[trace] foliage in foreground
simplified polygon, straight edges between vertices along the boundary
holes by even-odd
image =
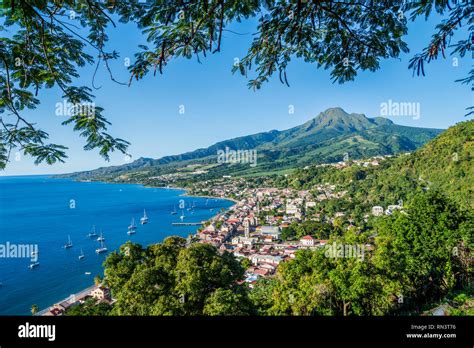
[[[111,314],[124,315],[200,315],[207,314],[211,315],[250,314],[250,306],[245,288],[238,286],[236,282],[243,278],[244,271],[239,262],[229,253],[220,254],[214,246],[200,244],[193,244],[185,248],[186,239],[178,237],[167,237],[163,243],[152,245],[144,250],[140,245],[129,242],[120,248],[120,252],[109,255],[105,262],[105,282],[110,287],[112,294],[117,300]]]
[[[472,13],[472,5],[467,1],[459,2],[452,6],[446,0],[399,2],[382,1],[360,2],[248,0],[165,1],[157,0],[145,6],[138,1],[76,1],[12,0],[3,2],[0,9],[2,15],[0,45],[0,115],[0,170],[5,167],[13,150],[32,156],[37,163],[44,162],[50,164],[65,161],[67,147],[47,142],[50,135],[26,118],[23,112],[37,108],[44,89],[57,88],[62,92],[62,99],[74,107],[63,124],[70,125],[85,139],[84,150],[97,149],[106,160],[113,151],[126,152],[129,142],[106,133],[109,122],[102,107],[95,105],[91,87],[78,85],[79,68],[87,65],[104,66],[112,81],[127,85],[114,79],[109,62],[120,57],[119,52],[107,47],[110,32],[117,26],[115,21],[136,23],[146,40],[148,45],[139,45],[134,61],[129,63],[130,81],[144,78],[149,73],[162,73],[167,64],[177,58],[195,58],[199,61],[207,55],[219,52],[229,26],[251,18],[258,21],[255,35],[245,56],[233,66],[233,70],[249,78],[248,87],[258,89],[274,75],[288,85],[287,68],[292,59],[299,58],[320,68],[329,69],[332,81],[341,83],[354,80],[359,71],[378,71],[381,59],[398,58],[402,52],[408,52],[408,45],[402,40],[408,31],[408,19],[427,18],[434,13],[443,16],[426,48],[411,59],[409,68],[418,75],[425,75],[425,65],[441,56],[446,58],[446,51],[463,58],[471,49],[470,37],[464,32],[472,32],[474,25],[468,21]],[[474,80],[474,68],[468,75],[458,81],[471,87]],[[456,41],[452,40],[458,30],[467,37]],[[97,88],[94,83],[95,73],[91,78],[93,87]]]

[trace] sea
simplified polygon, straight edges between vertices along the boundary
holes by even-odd
[[[184,214],[183,222],[199,222],[207,220],[233,205],[233,201],[211,198],[184,196],[185,190],[176,189],[143,187],[142,185],[94,182],[81,182],[49,176],[0,177],[0,315],[30,315],[34,303],[42,310],[93,284],[95,275],[103,275],[103,262],[108,254],[129,240],[145,246],[163,241],[167,236],[176,235],[184,237],[196,232],[198,226],[172,226],[172,222],[181,222],[180,216]],[[30,270],[31,255],[14,255],[12,247],[25,250],[31,246],[31,250],[38,248],[37,259],[38,265]],[[108,253],[98,254],[94,251],[101,245],[96,238],[87,237],[95,225],[96,234],[102,233]],[[127,231],[133,217],[137,227],[136,234],[128,235]],[[140,220],[145,210],[150,221],[142,226]],[[69,248],[64,247],[70,238],[73,246]],[[185,205],[185,209],[179,209],[180,203]],[[80,260],[81,250],[85,257]],[[176,208],[177,214],[171,214]]]

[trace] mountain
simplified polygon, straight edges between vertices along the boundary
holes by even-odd
[[[298,189],[311,189],[320,184],[328,182],[339,185],[340,189],[347,192],[351,200],[350,204],[359,207],[365,206],[366,208],[376,205],[386,206],[397,202],[401,199],[405,201],[410,199],[420,191],[433,190],[441,192],[465,209],[474,209],[474,120],[457,123],[415,151],[409,154],[388,159],[382,162],[380,166],[368,167],[352,166],[341,169],[328,166],[313,166],[298,169],[287,176],[279,178],[282,187],[292,187]]]
[[[236,138],[219,142],[209,147],[177,155],[163,157],[159,159],[141,158],[126,165],[105,167],[94,170],[63,175],[82,180],[108,180],[123,176],[149,176],[180,172],[192,172],[198,169],[218,175],[230,174],[235,175],[249,175],[273,172],[318,163],[341,161],[344,156],[354,159],[379,155],[387,155],[413,151],[440,133],[443,130],[400,126],[383,117],[369,118],[363,114],[347,113],[342,108],[336,107],[322,112],[316,117],[301,125],[282,131],[275,130]],[[255,150],[257,154],[257,165],[252,166],[247,163],[218,163],[217,152],[227,150]]]

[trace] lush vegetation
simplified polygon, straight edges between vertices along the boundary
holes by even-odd
[[[474,216],[472,212],[472,168],[473,120],[456,125],[415,153],[385,161],[378,167],[353,166],[340,170],[328,167],[315,167],[308,170],[298,170],[292,175],[275,179],[274,183],[310,189],[322,182],[333,182],[349,190],[349,198],[320,205],[322,214],[339,208],[342,203],[354,225],[336,219],[332,222],[307,220],[300,224],[294,223],[283,229],[283,238],[291,240],[309,234],[321,239],[329,239],[327,247],[314,250],[299,250],[294,259],[280,263],[275,278],[260,280],[251,290],[242,282],[244,271],[249,265],[248,261],[237,261],[229,252],[220,253],[215,247],[205,244],[187,244],[183,238],[169,237],[162,243],[143,248],[135,244],[127,243],[106,259],[104,281],[117,301],[108,314],[133,315],[382,315],[421,314],[443,303],[451,315],[472,315],[474,302],[472,291],[474,268],[472,257],[474,245]],[[403,210],[379,217],[363,218],[369,203],[394,202],[404,198]],[[348,246],[354,254],[329,252],[337,246]],[[455,150],[458,155],[455,159],[445,157]],[[451,185],[455,180],[459,180],[459,185]]]
[[[421,191],[432,190],[437,190],[451,197],[465,209],[474,207],[474,169],[472,162],[474,155],[474,120],[458,123],[418,150],[413,153],[382,161],[380,166],[374,167],[352,166],[342,169],[338,169],[331,167],[314,166],[307,169],[296,170],[293,174],[286,177],[282,176],[276,180],[276,184],[282,187],[292,187],[302,189],[312,189],[316,185],[329,182],[337,185],[340,191],[347,191],[347,196],[350,200],[329,201],[323,204],[320,209],[330,209],[334,211],[342,206],[351,208],[352,212],[363,207],[366,211],[371,205],[383,205],[396,204],[401,200],[409,200]]]
[[[200,244],[192,244],[186,248],[186,240],[179,237],[168,237],[163,243],[152,245],[145,249],[139,245],[128,242],[121,247],[119,252],[110,254],[105,261],[105,274],[104,281],[110,288],[113,297],[117,299],[111,314],[118,315],[220,315],[250,314],[250,305],[245,288],[238,286],[237,282],[243,278],[244,270],[238,261],[229,253],[220,254],[214,246]]]
[[[342,108],[329,108],[313,119],[301,125],[282,131],[273,131],[240,137],[223,141],[206,148],[174,156],[168,156],[158,159],[142,159],[120,166],[101,168],[90,171],[75,173],[67,176],[79,179],[132,181],[157,186],[167,184],[155,179],[159,175],[177,173],[186,176],[184,180],[195,181],[214,179],[230,174],[235,176],[252,175],[261,175],[265,172],[309,166],[313,164],[342,161],[346,156],[351,159],[357,159],[380,155],[392,155],[415,150],[439,134],[442,130],[398,126],[383,118],[368,118],[361,114],[347,113]],[[227,150],[247,150],[256,151],[257,158],[251,163],[218,163],[217,152]],[[198,175],[189,173],[199,170],[207,173]]]
[[[84,303],[72,306],[67,309],[66,315],[71,316],[101,316],[110,315],[112,307],[110,304],[103,302],[98,303],[96,299],[89,297],[84,302]]]
[[[298,252],[296,258],[279,266],[277,277],[273,280],[263,280],[252,292],[251,296],[261,314],[274,315],[374,315],[420,313],[424,309],[429,308],[457,289],[462,289],[470,286],[474,269],[470,258],[472,254],[474,222],[472,216],[458,210],[455,205],[439,193],[428,192],[417,195],[410,204],[405,214],[397,213],[391,216],[378,219],[373,226],[362,233],[350,228],[343,236],[332,235],[330,242],[341,245],[362,246],[373,240],[373,249],[365,249],[364,257],[328,257],[326,249]]]
[[[350,227],[343,235],[332,233],[328,245],[344,245],[361,248],[353,256],[329,254],[327,248],[299,251],[294,259],[280,265],[275,278],[262,280],[251,290],[241,284],[244,268],[229,253],[220,254],[215,247],[203,244],[192,244],[187,247],[184,239],[170,236],[161,244],[152,245],[145,249],[136,244],[128,243],[121,247],[120,252],[111,254],[105,262],[105,282],[111,289],[116,302],[111,310],[88,305],[71,310],[68,314],[81,314],[140,315],[376,315],[418,314],[444,301],[458,305],[452,308],[453,315],[472,314],[471,284],[474,268],[472,261],[474,219],[472,215],[462,211],[455,204],[440,193],[431,191],[418,194],[408,205],[406,211],[374,220],[373,225],[362,232]]]

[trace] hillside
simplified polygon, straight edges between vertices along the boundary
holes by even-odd
[[[331,167],[313,167],[298,170],[286,178],[280,179],[280,185],[287,185],[309,189],[320,183],[329,182],[335,183],[348,190],[350,195],[354,199],[352,203],[356,205],[393,204],[400,199],[407,200],[421,190],[437,190],[456,201],[464,208],[474,208],[474,120],[459,123],[453,126],[411,154],[402,156],[383,162],[381,166],[365,168],[354,166],[339,170]]]
[[[236,138],[219,142],[209,147],[178,155],[168,156],[158,159],[142,158],[124,165],[100,168],[95,170],[70,174],[66,176],[78,179],[107,180],[123,175],[152,176],[182,171],[187,172],[199,169],[212,172],[215,176],[226,174],[240,175],[257,174],[321,163],[341,161],[346,153],[351,159],[413,151],[440,133],[442,130],[400,126],[387,119],[379,117],[369,118],[362,114],[348,113],[340,108],[330,108],[304,124],[282,131],[275,130]],[[217,163],[217,152],[226,148],[237,150],[257,150],[257,166],[251,166],[247,163]]]

